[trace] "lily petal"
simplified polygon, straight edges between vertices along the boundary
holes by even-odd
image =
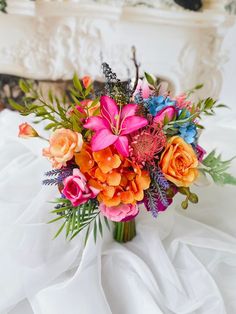
[[[149,98],[150,94],[151,94],[151,90],[150,90],[148,82],[147,83],[146,79],[143,79],[141,88],[142,90],[142,97],[145,99]]]
[[[118,116],[118,107],[115,101],[116,100],[114,100],[108,96],[102,96],[100,100],[101,108],[101,112],[102,116],[106,119],[107,122],[115,126],[116,124],[116,119]]]
[[[136,89],[133,94],[134,97],[135,95],[140,93],[142,86],[142,80],[140,79],[138,79],[138,83],[137,84]]]
[[[121,116],[121,120],[130,116],[134,116],[136,112],[138,105],[136,104],[128,104],[122,107]]]
[[[143,80],[139,79],[138,82],[136,89],[133,95],[134,96],[139,93],[141,93],[141,96],[145,99],[149,98],[151,94],[151,89],[149,87],[148,83],[145,78],[144,80],[143,78]]]
[[[116,135],[112,134],[110,130],[106,129],[104,129],[97,131],[93,136],[91,142],[91,147],[93,151],[98,151],[103,149],[111,145],[116,141],[118,137]]]
[[[129,134],[141,128],[145,127],[148,123],[147,119],[146,119],[142,117],[136,116],[132,116],[127,118],[123,121],[121,128],[122,128],[122,130],[120,134],[123,135]]]
[[[85,124],[84,123],[84,128],[91,129],[95,131],[100,131],[98,130],[104,129],[109,127],[108,123],[105,122],[107,121],[102,118],[98,116],[96,116],[88,118]]]
[[[117,140],[114,144],[115,147],[119,153],[125,157],[128,157],[129,155],[129,149],[128,138],[125,136],[119,136]]]

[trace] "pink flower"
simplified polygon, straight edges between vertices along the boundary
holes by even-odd
[[[37,132],[32,126],[27,123],[23,123],[19,125],[19,131],[18,136],[22,138],[38,137],[39,136]]]
[[[89,117],[94,115],[96,111],[100,108],[100,102],[99,102],[94,105],[92,105],[93,103],[93,101],[89,99],[86,99],[82,101],[81,102],[82,107],[81,107],[77,105],[76,107],[78,111],[79,109],[79,111],[84,113],[85,115],[89,116]]]
[[[96,189],[89,185],[88,184],[86,179],[79,169],[74,169],[73,171],[73,175],[68,177],[63,181],[64,187],[62,191],[62,192],[67,199],[70,200],[73,205],[73,206],[77,206],[86,202],[91,198],[95,198],[100,191]]]
[[[98,151],[108,147],[113,144],[116,148],[119,153],[125,157],[129,157],[129,148],[128,139],[127,135],[147,125],[148,123],[147,119],[135,115],[137,108],[137,104],[129,104],[119,107],[113,99],[107,96],[102,96],[100,101],[101,105],[101,116],[96,116],[88,118],[84,126],[86,128],[91,129],[95,131],[91,141],[91,147],[93,151]]]
[[[83,143],[83,139],[81,134],[73,131],[69,129],[61,128],[62,129],[58,129],[50,136],[49,143],[50,144],[48,148],[43,149],[43,156],[47,157],[52,163],[53,167],[59,170],[62,166],[66,166],[66,162],[72,159],[75,153],[80,151],[82,147]]]
[[[179,109],[181,109],[185,108],[189,110],[191,110],[191,103],[192,105],[191,101],[189,101],[187,100],[187,96],[186,94],[182,94],[178,96],[175,99],[176,103],[176,107]]]
[[[127,221],[131,220],[137,215],[139,211],[137,205],[127,204],[122,204],[117,206],[109,207],[104,204],[105,203],[101,203],[99,207],[100,210],[102,214],[112,221],[118,222],[123,221]]]
[[[206,151],[199,145],[197,145],[196,148],[197,156],[199,161],[202,162],[203,159],[205,154],[206,154]]]
[[[170,122],[174,117],[176,113],[176,111],[175,107],[171,106],[167,106],[157,113],[158,114],[154,117],[153,122],[157,124],[162,123],[163,123],[163,122],[166,116]]]
[[[84,117],[84,118],[86,117],[86,113],[85,111],[81,106],[77,105],[76,108],[79,112],[80,113],[82,114],[81,118]],[[75,113],[74,108],[69,108],[66,113],[66,117],[69,118]]]
[[[92,116],[96,114],[96,115],[99,113],[96,113],[100,107],[100,102],[93,104],[93,101],[90,99],[85,99],[80,102],[80,105],[76,105],[76,109],[78,110],[81,115],[81,119],[84,118],[86,118],[88,116]],[[75,113],[74,108],[69,108],[67,112],[66,113],[66,117],[69,118]]]
[[[149,85],[145,78],[144,80],[143,78],[143,80],[139,79],[138,82],[135,92],[133,93],[133,97],[134,96],[139,93],[141,93],[141,96],[145,99],[149,98],[152,93],[151,88],[150,90]]]

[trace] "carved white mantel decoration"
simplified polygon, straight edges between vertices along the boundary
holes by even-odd
[[[27,0],[7,0],[7,10],[8,14],[19,14],[33,16],[35,15],[35,1]]]
[[[216,97],[220,94],[222,82],[222,66],[227,58],[221,47],[227,29],[235,20],[227,16],[225,12],[218,8],[208,9],[202,12],[192,12],[180,9],[175,10],[172,6],[168,6],[166,0],[159,0],[160,8],[151,8],[143,6],[134,6],[125,1],[71,1],[53,1],[39,0],[35,2],[28,0],[21,0],[21,8],[18,0],[9,0],[11,4],[11,14],[0,14],[0,73],[10,74],[37,79],[71,79],[75,70],[80,75],[88,74],[97,79],[101,79],[101,62],[106,61],[112,66],[119,76],[123,79],[134,75],[133,65],[130,59],[132,46],[135,45],[137,49],[137,56],[142,65],[142,69],[167,79],[171,81],[177,92],[188,89],[199,83],[204,83],[204,88],[201,92]],[[26,9],[29,2],[31,3],[31,9]],[[14,10],[14,2],[18,3]]]
[[[204,0],[203,4],[203,8],[206,10],[209,10],[222,11],[220,12],[224,11],[225,6],[227,2],[227,0]]]

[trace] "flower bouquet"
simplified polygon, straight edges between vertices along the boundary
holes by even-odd
[[[49,92],[47,101],[41,93],[36,91],[31,81],[20,81],[20,87],[25,92],[24,104],[18,104],[11,100],[11,105],[23,115],[35,114],[38,122],[42,120],[50,120],[45,129],[52,132],[42,153],[51,163],[53,170],[48,171],[42,184],[58,186],[59,196],[55,201],[55,207],[51,212],[56,216],[49,223],[61,221],[61,225],[55,236],[59,235],[65,228],[65,236],[72,239],[85,229],[85,242],[92,226],[95,240],[98,234],[102,235],[104,224],[110,229],[110,221],[114,222],[114,238],[121,243],[131,240],[136,235],[135,218],[144,207],[155,218],[169,207],[177,193],[183,194],[182,208],[187,209],[189,203],[198,203],[198,196],[190,190],[200,174],[209,175],[217,184],[236,184],[236,179],[227,172],[231,160],[225,161],[213,151],[205,157],[206,152],[198,143],[200,131],[203,127],[200,122],[203,115],[213,115],[216,108],[225,107],[209,97],[195,103],[191,101],[192,92],[202,87],[199,85],[185,94],[175,97],[171,96],[165,85],[146,72],[142,80],[138,76],[138,66],[135,61],[137,72],[135,83],[121,82],[106,62],[102,66],[106,81],[104,90],[96,90],[90,77],[79,78],[75,75],[73,81],[74,87],[70,89],[70,95],[60,100]],[[34,128],[25,122],[20,126],[19,137],[40,137]]]

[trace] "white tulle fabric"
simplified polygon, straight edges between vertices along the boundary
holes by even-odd
[[[137,236],[132,242],[122,245],[113,241],[112,235],[104,227],[104,238],[99,238],[95,246],[92,233],[83,252],[82,235],[70,242],[66,241],[63,234],[55,240],[51,240],[59,225],[45,223],[52,218],[49,212],[53,204],[47,203],[59,194],[54,187],[45,187],[41,185],[44,172],[50,169],[50,164],[41,155],[41,150],[45,145],[45,141],[36,139],[25,140],[17,138],[17,124],[29,120],[5,109],[0,115],[0,313],[5,314],[79,314],[160,314],[189,314],[211,314],[236,313],[236,204],[235,200],[236,188],[228,186],[223,188],[212,185],[195,188],[201,198],[198,206],[191,206],[187,211],[179,210],[179,198],[169,210],[161,214],[156,220],[143,210],[137,219]],[[236,154],[235,113],[231,113],[222,117],[220,124],[217,119],[208,122],[208,128],[202,138],[201,144],[208,149],[219,147],[226,158]],[[236,176],[236,161],[231,169]]]

